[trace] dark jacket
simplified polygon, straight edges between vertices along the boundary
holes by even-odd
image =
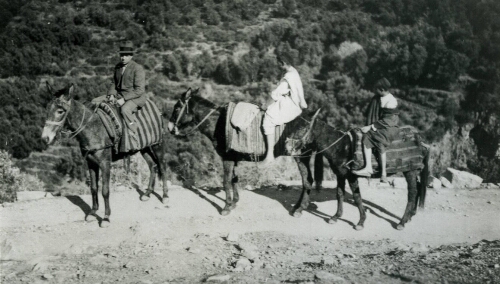
[[[131,100],[136,103],[139,108],[145,105],[147,98],[145,91],[145,72],[142,66],[131,60],[127,65],[127,66],[122,76],[121,72],[122,64],[120,63],[115,66],[114,75],[114,84],[113,89],[124,98],[125,102]]]

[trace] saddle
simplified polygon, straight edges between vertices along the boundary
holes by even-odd
[[[148,99],[145,105],[134,114],[138,123],[138,128],[137,133],[135,133],[125,126],[122,115],[116,106],[106,102],[101,102],[98,107],[97,112],[108,134],[112,140],[115,153],[142,150],[140,149],[160,143],[162,139],[163,122],[161,113],[154,103]]]
[[[424,168],[423,160],[425,156],[425,152],[422,145],[421,137],[417,129],[411,126],[401,126],[397,134],[394,139],[386,150],[387,159],[386,164],[387,173],[389,174],[404,171],[415,170]],[[363,168],[364,164],[364,160],[362,140],[363,133],[358,129],[349,131],[353,139],[354,149],[355,149],[353,162],[351,164],[351,170],[357,170]],[[372,165],[375,172],[380,171],[379,158],[380,160],[380,154],[374,151],[372,157]]]
[[[266,111],[260,110],[256,113],[254,113],[254,107],[237,108],[238,103],[229,102],[227,109],[226,121],[225,125],[226,133],[226,151],[235,151],[240,153],[249,154],[257,156],[262,156],[266,154],[266,147],[265,136],[262,127],[262,122]],[[285,124],[275,127],[275,144],[274,152],[277,156],[285,153],[285,139],[281,139],[281,137],[289,132]],[[239,127],[235,127],[231,122],[236,109],[239,117],[248,117],[253,116],[250,123],[246,122],[244,132]],[[242,113],[246,108],[251,114]],[[256,107],[260,109],[258,106],[254,105]]]

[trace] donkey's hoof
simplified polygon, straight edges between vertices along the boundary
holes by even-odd
[[[328,221],[329,224],[336,224],[338,220],[337,218],[330,218]]]
[[[396,227],[397,230],[403,230],[404,229],[404,225],[402,224],[398,224]]]
[[[364,228],[364,226],[362,225],[357,225],[353,227],[355,228],[354,229],[357,231],[363,230]]]
[[[229,206],[229,210],[232,210],[236,208],[237,206],[237,204],[233,204]]]
[[[230,214],[231,210],[225,209],[221,211],[221,215],[224,216],[226,216]]]
[[[141,201],[148,201],[150,198],[150,196],[148,195],[142,195],[140,198]]]
[[[298,211],[294,211],[296,212],[293,212],[292,216],[298,218],[300,218],[302,215],[302,213]]]
[[[93,215],[94,214],[90,214],[85,217],[85,221],[91,223],[89,222],[93,222],[97,221],[97,216]]]
[[[100,227],[103,228],[108,228],[110,225],[110,221],[108,220],[104,220],[100,223]]]
[[[169,198],[167,197],[163,197],[162,200],[162,204],[166,206],[167,205],[169,204]]]

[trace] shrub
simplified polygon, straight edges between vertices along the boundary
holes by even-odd
[[[19,169],[12,166],[12,161],[8,153],[2,150],[0,153],[0,203],[9,202],[13,202],[17,200],[17,191],[41,190],[45,190],[45,184],[36,177],[25,173],[21,173]]]

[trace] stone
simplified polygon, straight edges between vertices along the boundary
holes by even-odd
[[[251,263],[249,259],[245,258],[242,257],[236,261],[234,271],[243,271],[251,269]]]
[[[321,261],[321,264],[326,265],[334,265],[338,262],[336,260],[332,258],[326,257],[327,258],[323,258]]]
[[[238,241],[239,237],[240,236],[236,233],[231,232],[231,233],[228,234],[226,238],[227,241],[235,242]]]
[[[453,188],[453,187],[450,181],[446,178],[442,176],[439,180],[440,180],[443,187],[448,188]]]
[[[225,275],[219,274],[221,275],[215,275],[211,276],[206,279],[206,282],[221,282],[228,281],[230,279],[230,275]]]
[[[42,275],[43,279],[49,280],[54,278],[53,275],[47,273]]]
[[[464,188],[473,189],[478,188],[480,187],[483,180],[482,178],[478,176],[464,171],[460,171],[452,168],[447,168],[447,170],[443,175],[444,178],[448,179],[451,183],[453,188]]]
[[[246,184],[245,189],[249,191],[253,191],[254,189],[251,185],[247,185]]]
[[[489,189],[500,189],[500,186],[494,183],[484,183],[483,185],[482,183],[482,187]]]
[[[343,278],[334,274],[324,271],[317,271],[315,275],[315,279],[319,280],[315,283],[346,283],[346,280]]]
[[[442,185],[442,184],[441,180],[435,177],[431,177],[430,187],[434,189],[441,189]]]

